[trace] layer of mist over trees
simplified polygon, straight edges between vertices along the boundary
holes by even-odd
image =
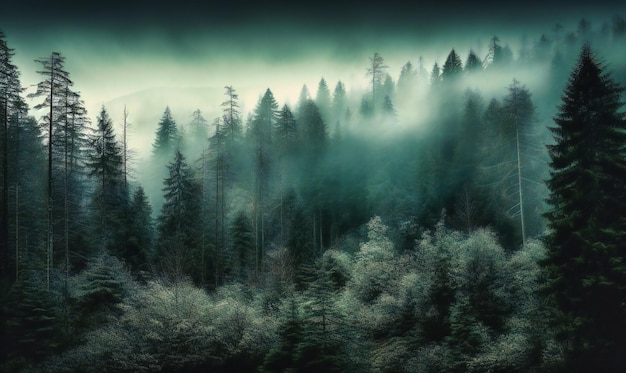
[[[389,75],[385,57],[373,51],[362,72],[369,88],[363,93],[321,78],[317,87],[304,87],[294,107],[278,102],[268,87],[250,113],[243,112],[236,86],[225,86],[223,102],[207,103],[222,110],[218,118],[205,118],[202,111],[176,114],[176,108],[149,108],[164,112],[155,127],[152,149],[138,176],[131,165],[128,112],[110,113],[104,105],[98,113],[88,113],[60,52],[38,60],[40,83],[26,98],[8,35],[0,34],[0,227],[1,371],[219,371],[438,372],[617,371],[626,364],[623,352],[626,347],[626,236],[626,121],[624,105],[626,23],[617,16],[599,28],[582,19],[576,30],[561,29],[528,41],[516,52],[495,35],[489,42],[487,55],[460,55],[453,48],[442,61],[407,61],[396,78]],[[543,84],[532,91],[522,79],[532,73],[542,76]]]

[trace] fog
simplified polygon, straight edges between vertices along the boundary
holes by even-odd
[[[431,71],[436,62],[441,68],[452,48],[456,50],[464,65],[471,50],[483,61],[488,57],[490,38],[497,36],[502,46],[509,49],[516,63],[507,68],[489,71],[486,75],[464,76],[458,92],[468,89],[477,93],[486,101],[503,97],[514,78],[534,93],[539,120],[546,126],[554,113],[556,101],[554,94],[560,87],[552,87],[550,60],[567,34],[576,31],[581,17],[590,21],[592,31],[585,36],[595,38],[610,22],[616,11],[597,6],[593,9],[577,8],[556,15],[551,12],[534,12],[519,6],[506,10],[465,9],[467,14],[447,14],[442,8],[406,9],[416,17],[409,17],[400,9],[382,11],[380,20],[363,11],[342,19],[343,13],[330,18],[317,13],[299,23],[300,10],[273,18],[244,13],[230,23],[223,19],[204,22],[194,17],[167,18],[157,10],[145,17],[133,6],[126,16],[114,17],[105,15],[99,20],[80,9],[75,11],[87,17],[61,17],[44,33],[35,32],[43,25],[26,26],[20,22],[1,20],[16,52],[15,60],[22,74],[22,83],[30,93],[40,78],[33,60],[58,50],[66,59],[66,67],[93,121],[103,105],[107,108],[120,135],[124,107],[128,109],[130,126],[129,138],[135,179],[141,183],[158,182],[154,186],[146,185],[147,189],[160,194],[160,180],[148,180],[144,175],[154,173],[149,165],[157,125],[166,107],[170,108],[178,126],[184,128],[191,120],[192,113],[198,108],[209,123],[221,115],[225,85],[232,85],[239,94],[243,124],[267,88],[271,90],[280,106],[287,104],[294,110],[303,85],[307,86],[312,99],[316,96],[318,82],[324,77],[331,92],[339,80],[345,85],[351,111],[357,116],[362,99],[371,89],[367,69],[370,57],[376,52],[383,57],[389,76],[397,84],[401,68],[408,60],[421,72],[409,96],[393,97],[397,118],[382,132],[379,126],[359,125],[357,118],[342,129],[370,142],[423,134],[437,122],[440,104],[433,103],[429,88]],[[536,47],[541,35],[557,41],[546,59],[527,63],[519,62],[522,52]],[[614,67],[621,69],[625,58],[619,51],[599,44],[597,48]],[[569,71],[576,58],[571,54],[564,57],[564,71]],[[462,104],[457,101],[449,110],[460,113]],[[151,200],[157,207],[157,215],[160,196],[152,195]],[[334,123],[326,123],[329,133],[334,132]]]

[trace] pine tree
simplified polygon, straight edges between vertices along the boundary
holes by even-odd
[[[0,169],[0,208],[0,276],[0,280],[4,280],[4,275],[11,273],[8,269],[9,261],[9,193],[10,165],[9,158],[10,146],[9,142],[11,127],[18,128],[20,116],[26,114],[27,108],[20,95],[23,91],[19,78],[19,71],[12,61],[14,54],[13,49],[9,48],[5,39],[5,35],[0,30],[0,146],[1,150],[0,155],[1,164]],[[4,284],[0,281],[0,291]],[[15,157],[12,165],[16,164]]]
[[[623,182],[626,178],[626,124],[623,113],[619,111],[623,106],[621,95],[624,90],[612,79],[589,46],[584,45],[577,66],[569,78],[558,113],[554,120],[556,126],[551,128],[556,144],[549,146],[551,173],[548,181],[550,210],[546,215],[550,229],[547,238],[549,254],[543,264],[548,280],[547,289],[560,313],[561,329],[569,359],[568,371],[621,371],[626,363],[623,352],[626,341],[626,312],[623,305],[626,294],[626,271],[624,245],[626,241],[626,204]]]
[[[469,73],[482,70],[482,62],[478,56],[477,56],[473,50],[470,50],[465,65],[465,71]]]
[[[265,249],[265,236],[266,230],[265,225],[266,205],[266,201],[269,195],[269,182],[271,162],[271,156],[272,134],[277,119],[278,105],[269,87],[255,109],[253,123],[253,134],[256,149],[255,156],[254,197],[254,217],[256,264],[256,272],[260,270]]]
[[[158,219],[158,229],[157,258],[166,274],[174,279],[180,279],[189,274],[196,281],[200,280],[201,269],[197,267],[201,262],[199,259],[200,255],[201,221],[201,189],[181,152],[177,149],[174,159],[168,166],[169,175],[164,181],[163,189],[165,201]]]
[[[174,154],[176,148],[177,150],[179,139],[179,135],[176,123],[173,118],[169,107],[166,107],[157,129],[155,141],[153,144],[153,153],[163,159],[170,159]]]
[[[346,125],[347,119],[345,114],[348,109],[348,103],[346,91],[344,84],[340,81],[338,81],[333,92],[332,105],[332,114],[330,123],[334,123],[341,122]]]
[[[431,72],[430,76],[430,80],[431,90],[435,90],[438,89],[441,85],[442,78],[441,74],[441,70],[438,64],[439,63],[435,63]]]
[[[327,121],[330,119],[331,105],[331,97],[329,89],[326,82],[323,77],[319,82],[318,86],[315,102],[319,109],[321,114],[325,121]]]
[[[55,301],[55,294],[47,289],[46,279],[39,276],[40,272],[32,269],[24,270],[24,274],[14,285],[4,299],[2,310],[2,319],[6,319],[6,326],[0,338],[3,348],[2,355],[3,361],[0,365],[0,369],[8,371],[17,371],[32,370],[34,365],[39,363],[48,358],[53,354],[58,352],[63,343],[60,325],[58,305]]]
[[[218,117],[214,122],[215,128],[215,134],[209,139],[210,145],[210,166],[213,175],[212,180],[214,188],[213,197],[214,195],[213,206],[214,238],[213,263],[214,267],[215,283],[216,287],[222,283],[225,271],[226,262],[225,219],[226,212],[225,208],[226,192],[224,185],[226,177],[226,162],[225,139],[229,129],[223,127],[221,118]]]
[[[252,268],[254,263],[253,257],[254,251],[254,239],[251,225],[249,219],[243,212],[239,212],[233,222],[231,227],[232,245],[235,258],[235,266],[238,272],[238,276],[243,279],[246,274],[246,272]]]
[[[286,154],[294,150],[297,138],[296,120],[288,105],[284,105],[278,114],[275,131],[277,136],[277,141],[278,143],[277,147],[280,151],[280,155],[284,156]]]
[[[140,273],[148,270],[148,260],[151,256],[152,252],[154,238],[152,213],[152,209],[143,188],[140,186],[135,191],[129,204],[126,225],[127,237],[125,249],[123,256],[125,262],[134,273]]]
[[[454,81],[463,71],[461,59],[454,49],[452,49],[447,58],[443,66],[442,73],[442,80],[451,82]]]
[[[304,104],[299,113],[299,116],[297,122],[300,130],[299,132],[301,144],[304,147],[312,149],[321,149],[327,140],[327,133],[326,126],[319,108],[311,99]]]
[[[231,144],[239,140],[242,133],[242,124],[239,101],[239,97],[235,89],[231,86],[225,86],[225,94],[227,97],[226,101],[222,102],[221,106],[223,107],[223,118],[225,133],[228,140]]]
[[[119,233],[120,225],[120,218],[126,206],[126,192],[123,187],[123,177],[122,150],[115,137],[111,120],[106,110],[103,106],[97,120],[97,133],[92,137],[91,150],[87,164],[91,176],[95,178],[96,187],[93,201],[96,211],[94,225],[98,231],[97,235],[101,241],[100,247],[104,250],[110,249],[117,246],[114,241],[115,235]]]
[[[50,274],[51,270],[54,266],[54,220],[53,216],[54,204],[53,175],[53,167],[54,141],[57,129],[60,122],[59,118],[63,104],[63,100],[67,88],[73,84],[69,77],[69,73],[64,70],[65,57],[57,52],[53,52],[49,58],[35,60],[35,62],[41,63],[43,69],[37,72],[46,78],[43,82],[38,83],[36,92],[29,95],[30,98],[37,97],[44,97],[44,102],[34,106],[35,109],[46,109],[46,114],[43,118],[43,125],[47,131],[48,164],[47,173],[47,191],[46,195],[47,203],[47,210],[46,261],[47,275],[46,279],[48,288],[50,285]]]

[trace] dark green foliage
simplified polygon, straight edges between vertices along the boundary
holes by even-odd
[[[303,326],[303,321],[300,316],[296,300],[292,298],[287,301],[288,305],[288,316],[281,324],[278,335],[279,340],[277,346],[268,352],[266,356],[261,370],[264,372],[283,372],[295,369],[297,362],[297,351],[298,345],[302,342],[304,333]]]
[[[70,301],[76,320],[76,330],[89,330],[100,326],[108,321],[113,316],[120,313],[117,306],[123,299],[126,294],[126,289],[130,284],[131,279],[118,259],[106,253],[102,253],[89,260],[85,269],[73,279],[75,286],[70,292]]]
[[[312,100],[307,100],[300,109],[297,121],[299,130],[299,139],[302,147],[309,147],[309,154],[316,154],[323,149],[327,139],[327,134],[326,125],[318,107]]]
[[[3,299],[2,314],[6,324],[2,334],[2,363],[0,363],[0,371],[15,371],[28,370],[60,350],[64,342],[62,337],[58,305],[55,300],[54,294],[46,289],[45,277],[41,276],[44,271],[24,270],[18,281],[14,283],[10,291]]]
[[[626,316],[623,305],[626,271],[623,261],[624,256],[626,201],[624,197],[623,181],[626,177],[626,124],[622,111],[622,88],[605,72],[605,68],[587,45],[582,50],[578,63],[569,80],[557,115],[554,119],[556,126],[551,129],[557,144],[549,146],[552,168],[548,182],[550,211],[546,214],[550,230],[547,239],[549,256],[544,265],[548,281],[547,290],[563,316],[561,323],[562,337],[566,340],[570,371],[619,371],[624,365],[623,349],[626,344]]]
[[[284,105],[278,114],[278,118],[276,122],[276,129],[278,157],[281,158],[293,154],[296,149],[298,135],[295,117],[288,105]]]
[[[155,140],[152,146],[153,148],[153,153],[162,159],[168,159],[172,156],[179,145],[179,135],[176,123],[173,118],[169,107],[167,107],[164,112],[162,117],[159,122]]]
[[[95,210],[93,225],[95,229],[94,236],[99,241],[95,246],[105,250],[109,250],[122,244],[118,236],[121,231],[121,223],[128,201],[127,191],[124,187],[123,178],[122,151],[113,131],[113,125],[105,108],[103,106],[97,121],[98,130],[91,140],[91,147],[88,161],[86,165],[90,174],[95,180],[95,192],[92,199]]]
[[[9,158],[9,148],[10,128],[19,126],[17,118],[24,114],[26,108],[20,96],[22,91],[17,68],[12,62],[14,54],[13,49],[8,47],[4,33],[0,30],[0,150],[0,264],[0,292],[4,292],[9,272],[9,256],[9,187],[10,183]]]
[[[482,70],[482,62],[479,57],[475,54],[473,50],[470,50],[467,59],[465,63],[465,68],[464,70],[468,73],[470,73]]]
[[[121,251],[119,256],[133,272],[138,274],[147,272],[149,268],[149,258],[153,255],[154,233],[154,226],[152,216],[152,209],[143,188],[140,185],[136,190],[127,208],[126,215],[126,221],[123,229],[125,236],[125,244],[120,247]]]
[[[454,82],[461,74],[463,70],[461,59],[454,49],[452,49],[447,58],[443,66],[442,73],[441,73],[443,81],[448,82]]]
[[[244,278],[248,271],[254,268],[254,237],[250,221],[244,212],[240,211],[233,222],[231,228],[231,235],[232,247],[235,263],[234,262],[235,272],[239,278]]]
[[[196,281],[200,280],[201,270],[198,266],[202,263],[200,259],[200,244],[201,232],[200,228],[201,194],[201,189],[183,155],[177,150],[174,160],[168,165],[169,175],[164,181],[163,189],[165,201],[158,220],[157,260],[165,273],[172,278],[180,278],[189,275]]]

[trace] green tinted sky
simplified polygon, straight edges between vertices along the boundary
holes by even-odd
[[[442,62],[451,48],[456,48],[464,57],[470,48],[484,55],[488,38],[496,34],[513,48],[524,34],[534,40],[543,32],[549,32],[555,23],[574,24],[583,16],[595,22],[607,21],[615,14],[626,15],[625,6],[603,1],[581,3],[560,1],[495,2],[487,1],[461,5],[449,0],[426,5],[416,1],[306,2],[312,5],[280,2],[246,2],[124,1],[114,0],[106,2],[85,1],[80,4],[68,1],[23,0],[9,5],[0,14],[0,28],[6,33],[9,45],[16,50],[16,61],[22,73],[24,86],[37,83],[35,58],[48,56],[52,50],[60,52],[67,58],[66,67],[74,80],[76,89],[81,91],[92,116],[100,105],[125,95],[155,87],[222,87],[229,83],[241,88],[249,110],[257,96],[270,86],[280,101],[292,100],[305,82],[314,95],[317,82],[323,75],[331,86],[339,79],[347,83],[349,89],[357,89],[366,84],[365,71],[368,56],[378,50],[385,58],[395,79],[402,63],[423,56],[429,69],[436,60]]]

